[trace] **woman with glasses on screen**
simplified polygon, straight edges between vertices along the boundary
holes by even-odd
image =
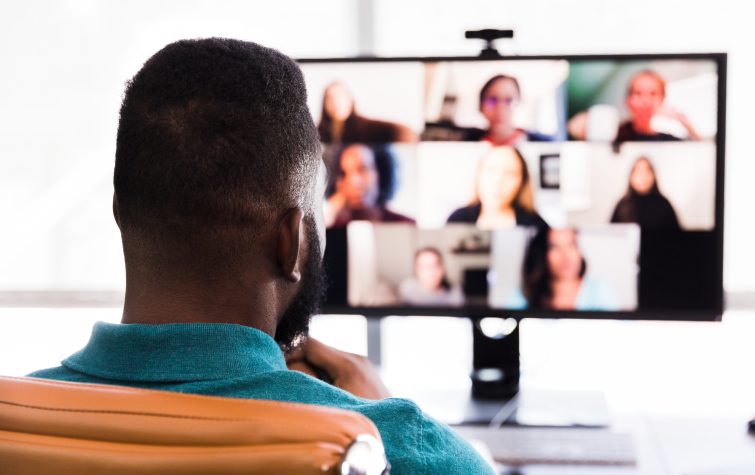
[[[417,142],[418,136],[408,127],[395,123],[367,118],[357,113],[354,98],[350,91],[341,82],[334,82],[327,87],[324,92],[323,103],[321,118],[318,128],[322,142],[326,144],[373,143]]]
[[[506,145],[513,146],[524,141],[552,141],[552,137],[516,127],[513,120],[515,110],[521,100],[521,92],[518,80],[512,76],[500,74],[493,77],[484,84],[479,95],[479,110],[489,124],[487,129],[470,129],[466,132],[465,141],[478,141],[483,140],[497,146]]]
[[[611,218],[611,223],[637,223],[641,228],[672,229],[676,230],[680,229],[676,213],[671,203],[659,190],[655,169],[649,159],[643,156],[637,159],[631,169],[627,191],[616,206]]]
[[[615,298],[607,287],[598,281],[586,276],[587,262],[579,247],[576,229],[540,229],[529,243],[524,260],[522,274],[522,293],[515,294],[506,305],[510,308],[525,308],[547,310],[607,311],[619,309]]]
[[[534,201],[530,177],[526,163],[518,150],[512,147],[494,147],[482,159],[478,167],[476,182],[475,198],[470,205],[455,210],[448,218],[447,223],[472,223],[483,229],[509,228],[516,226],[535,226],[543,229],[548,226],[535,210]]]

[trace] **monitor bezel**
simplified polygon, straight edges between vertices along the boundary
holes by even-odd
[[[548,318],[693,321],[720,321],[724,310],[723,267],[725,175],[726,115],[727,53],[671,53],[540,55],[472,56],[423,56],[389,57],[362,56],[338,58],[301,58],[296,60],[299,64],[412,62],[431,63],[439,62],[514,61],[560,60],[571,61],[651,61],[674,60],[709,60],[715,62],[718,76],[717,108],[715,202],[716,266],[715,307],[700,309],[638,309],[630,311],[551,311],[530,309],[520,310],[502,309],[485,306],[440,307],[408,306],[394,306],[366,307],[326,303],[322,306],[322,313],[363,315],[369,318],[391,316],[437,316],[464,317],[476,319],[488,317],[513,318]]]

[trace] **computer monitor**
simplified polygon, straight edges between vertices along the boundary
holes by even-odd
[[[542,317],[713,320],[721,316],[723,304],[722,280],[726,54],[650,54],[644,55],[309,59],[299,61],[307,84],[309,106],[324,145],[324,158],[330,174],[324,205],[327,229],[326,265],[330,285],[325,312],[369,315],[442,315],[476,317]]]

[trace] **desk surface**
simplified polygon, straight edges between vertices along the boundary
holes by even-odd
[[[532,466],[522,468],[517,472],[505,470],[501,473],[532,475],[581,474],[596,475],[755,475],[755,436],[747,434],[747,418],[730,416],[683,416],[636,414],[619,414],[611,413],[610,430],[632,434],[637,453],[638,467]],[[453,424],[464,414],[462,409],[468,399],[468,393],[460,389],[438,393],[418,391],[406,395],[411,397],[426,411],[437,418]],[[570,405],[568,392],[564,400]],[[582,395],[578,393],[573,400],[579,400]]]
[[[740,419],[717,418],[681,419],[660,417],[641,417],[618,420],[613,426],[614,430],[632,433],[637,451],[638,466],[634,467],[545,466],[529,466],[516,469],[501,467],[501,474],[544,475],[579,474],[594,475],[755,475],[755,437],[747,435],[745,425]]]

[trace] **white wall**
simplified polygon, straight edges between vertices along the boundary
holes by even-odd
[[[281,50],[294,57],[319,56],[349,56],[357,53],[353,2],[342,0],[323,2],[292,0],[273,2],[159,0],[100,1],[91,0],[17,0],[0,2],[0,57],[3,63],[0,78],[0,218],[4,224],[0,236],[0,290],[35,290],[62,289],[115,290],[124,288],[124,277],[119,235],[111,214],[112,176],[118,113],[124,85],[149,56],[171,41],[183,38],[226,36],[255,41]]]

